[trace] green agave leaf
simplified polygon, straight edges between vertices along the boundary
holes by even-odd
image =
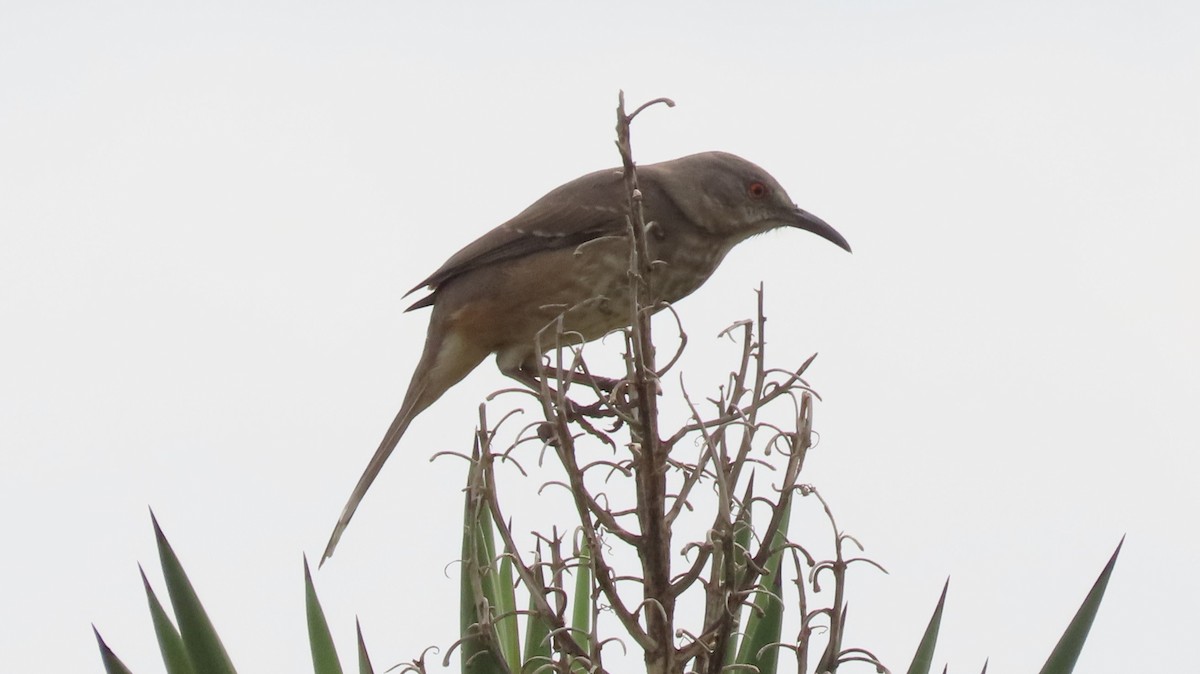
[[[93,631],[96,638],[101,655],[103,665],[107,674],[132,674],[131,670],[123,663],[107,645],[93,624]]]
[[[164,535],[155,517],[151,513],[162,569],[183,642],[194,669],[205,674],[234,674],[236,671],[179,560]]]
[[[571,635],[585,653],[590,652],[590,647],[592,575],[592,562],[588,545],[585,540],[579,550],[577,557],[577,565],[575,569],[575,585],[573,594],[571,628]],[[586,671],[582,665],[576,665],[577,671]]]
[[[194,669],[185,647],[183,640],[153,590],[143,569],[139,563],[139,572],[143,582],[156,635],[166,671],[170,674],[194,674]]]
[[[305,588],[305,599],[308,631],[314,670],[314,674],[342,674],[342,669],[328,624],[314,587],[309,564],[305,555],[303,560]]]
[[[948,589],[948,577],[938,602],[919,644],[913,659],[907,671],[908,674],[928,674],[932,665],[933,657],[941,622]]]
[[[1089,632],[1102,600],[1124,540],[1123,536],[1120,542],[1041,670],[1041,674],[1070,674],[1073,670]]]
[[[521,671],[530,671],[549,661],[551,654],[549,635],[549,626],[542,620],[537,612],[536,604],[533,599],[533,589],[530,593],[528,618],[526,624],[526,637],[523,660],[524,665]],[[540,564],[540,542],[538,555],[535,559],[534,568],[538,584],[538,590],[545,587],[545,582],[543,570]]]
[[[491,558],[488,553],[493,537],[491,514],[481,508],[476,508],[474,500],[474,486],[479,478],[477,465],[479,448],[476,448],[468,475],[468,487],[465,491],[464,518],[460,573],[460,627],[462,636],[462,670],[464,674],[492,674],[505,671],[490,649],[485,638],[478,633],[476,608],[473,588],[477,578],[482,581],[484,593],[490,603],[494,600],[489,589],[489,574],[479,578],[483,570],[490,568]]]
[[[751,542],[752,532],[750,517],[750,504],[753,498],[754,473],[752,472],[747,484],[746,492],[742,500],[742,507],[738,514],[733,526],[734,547],[736,558],[733,562],[735,570],[735,577],[743,571],[746,565],[740,551],[748,550]],[[742,612],[738,611],[733,617],[730,636],[724,659],[724,666],[733,665],[738,651],[739,633]]]
[[[780,525],[771,545],[779,551],[771,555],[766,564],[766,573],[760,582],[760,588],[755,597],[753,604],[755,610],[751,610],[746,621],[745,635],[739,648],[736,663],[743,665],[752,665],[765,674],[775,672],[779,649],[773,645],[779,643],[781,635],[783,604],[781,600],[782,585],[781,564],[784,552],[781,547],[786,544],[792,502],[789,498]]]
[[[359,667],[359,674],[374,674],[374,670],[369,658],[362,632],[360,623],[356,617],[356,624],[357,644]]]
[[[485,586],[489,591],[489,600],[495,608],[495,615],[500,616],[496,621],[496,625],[501,653],[507,662],[511,671],[521,671],[521,653],[516,608],[515,588],[513,574],[512,560],[507,554],[499,557],[499,569],[496,568],[495,539],[489,534],[491,544],[489,551],[490,567],[485,577],[490,582]],[[489,514],[488,521],[493,523]]]
[[[755,621],[748,621],[748,634],[742,646],[750,648],[746,655],[748,664],[754,665],[761,674],[774,674],[777,670],[779,649],[777,645],[781,638],[783,607],[782,603],[778,598],[782,596],[782,576],[777,570],[770,575],[770,588],[772,595],[760,594],[758,598],[766,598],[762,605],[765,610],[761,616],[757,616],[757,624],[750,628],[750,623]],[[756,605],[760,604],[756,599]]]

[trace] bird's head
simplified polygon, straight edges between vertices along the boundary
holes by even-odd
[[[659,182],[692,224],[710,233],[730,238],[735,243],[751,236],[780,227],[794,227],[811,232],[850,252],[850,246],[844,237],[822,219],[798,207],[775,178],[760,167],[733,154],[713,151],[641,167],[639,176],[645,175]]]

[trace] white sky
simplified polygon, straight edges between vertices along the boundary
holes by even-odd
[[[846,2],[613,4],[594,9],[547,4],[331,3],[5,3],[0,6],[0,482],[0,649],[9,672],[98,671],[91,622],[136,671],[162,671],[135,564],[142,561],[161,590],[146,506],[153,505],[242,672],[308,670],[300,553],[316,557],[356,477],[395,411],[424,336],[426,314],[403,314],[401,295],[454,251],[564,180],[618,162],[611,141],[616,90],[635,101],[670,95],[680,107],[650,112],[635,127],[635,154],[644,163],[713,148],[736,152],[770,169],[800,204],[834,224],[856,247],[852,257],[809,235],[784,231],[740,246],[704,289],[679,305],[693,343],[683,369],[697,391],[719,380],[717,330],[753,311],[752,287],[766,283],[774,363],[790,365],[819,350],[810,380],[826,399],[816,410],[822,442],[806,469],[848,530],[892,573],[851,577],[851,639],[902,671],[947,574],[953,576],[939,659],[957,670],[1033,671],[1043,660],[1122,534],[1129,538],[1079,672],[1174,671],[1200,625],[1198,450],[1200,308],[1200,7],[1193,2]],[[468,449],[477,400],[505,382],[489,362],[417,421],[316,583],[346,658],[352,653],[354,615],[360,616],[377,667],[412,658],[427,644],[449,645],[457,625],[457,581],[442,570],[457,557],[462,465],[425,460],[435,449]]]

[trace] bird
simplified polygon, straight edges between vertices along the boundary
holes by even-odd
[[[500,372],[529,384],[541,356],[537,334],[554,321],[580,341],[590,341],[629,325],[630,287],[629,197],[621,168],[595,171],[559,186],[510,219],[461,249],[407,294],[426,288],[431,292],[411,305],[406,311],[432,307],[424,348],[401,406],[344,507],[320,561],[329,560],[359,504],[414,418],[494,353]],[[756,164],[728,152],[710,151],[637,167],[651,265],[648,282],[654,305],[677,302],[703,285],[734,246],[752,236],[785,226],[806,230],[850,252],[848,241],[824,220],[798,207],[776,179]]]

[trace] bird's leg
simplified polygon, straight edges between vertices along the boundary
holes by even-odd
[[[617,390],[625,380],[623,379],[605,377],[594,375],[588,375],[592,382],[602,391],[610,394]]]
[[[515,367],[505,367],[501,365],[501,372],[505,375],[517,381],[527,387],[536,392],[541,392],[541,382],[534,369],[526,365],[519,365]],[[553,395],[556,391],[551,387],[550,391]]]
[[[580,368],[573,371],[577,378],[585,380],[595,386],[595,388],[605,393],[610,394],[614,392],[623,380],[600,376],[591,373],[585,369]]]
[[[615,448],[614,442],[607,433],[598,430],[588,422],[587,418],[598,418],[618,416],[603,399],[585,407],[564,396],[565,407],[564,411],[567,421],[576,424],[589,434]],[[543,392],[542,379],[538,377],[533,367],[525,365],[516,368],[502,369],[503,373],[539,394]],[[553,430],[548,422],[540,425],[537,431],[542,440],[556,447]],[[553,400],[558,398],[558,391],[547,384],[546,389]],[[616,431],[622,422],[619,418],[608,432]]]
[[[585,417],[596,418],[611,417],[615,415],[607,401],[603,399],[589,405],[582,405],[563,395],[565,403],[565,412],[569,421],[578,421]],[[543,389],[543,382],[538,376],[535,368],[525,364],[514,368],[501,370],[505,375],[519,382],[534,391],[540,393]],[[600,378],[584,373],[579,373],[595,383],[596,387],[606,393],[610,393],[619,384],[619,380]],[[558,390],[547,384],[546,388],[553,399],[558,399]]]

